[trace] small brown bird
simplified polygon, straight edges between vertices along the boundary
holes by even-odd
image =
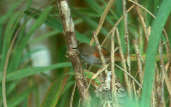
[[[84,61],[89,64],[101,64],[100,56],[97,48],[93,46],[88,45],[90,44],[85,43],[81,43],[78,45],[78,49],[80,53],[80,58]],[[102,52],[106,60],[109,59],[110,55],[108,51],[103,48],[102,47]]]

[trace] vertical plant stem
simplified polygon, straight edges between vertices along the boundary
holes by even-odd
[[[148,41],[148,36],[149,36],[147,31],[147,27],[143,16],[143,13],[140,9],[140,7],[136,6],[136,10],[141,24],[143,28],[145,37],[145,43],[144,47],[145,45],[144,49],[146,50]],[[135,0],[136,2],[138,1],[136,0]]]
[[[163,0],[160,6],[159,10],[155,19],[152,24],[152,28],[151,33],[149,39],[148,47],[147,50],[147,54],[145,64],[145,68],[144,77],[143,86],[141,102],[141,107],[150,107],[151,101],[150,102],[151,98],[152,92],[154,80],[155,71],[154,73],[155,67],[155,61],[156,61],[155,57],[157,52],[157,47],[158,49],[159,42],[161,38],[162,31],[166,22],[167,19],[171,10],[171,1],[169,0]],[[144,105],[145,104],[147,105]]]
[[[122,65],[125,71],[127,71],[126,60],[124,57],[124,55],[122,49],[121,42],[118,29],[116,29],[116,36],[118,41],[119,47],[120,56],[121,56]],[[128,90],[128,92],[129,94],[131,90],[130,89],[130,85],[127,74],[125,73],[124,72],[125,83],[126,81],[126,86]]]
[[[8,107],[7,104],[7,99],[6,96],[7,98],[6,93],[6,78],[7,74],[8,64],[10,59],[10,55],[11,55],[14,44],[18,34],[19,30],[20,29],[18,29],[13,38],[10,45],[9,49],[8,49],[6,58],[3,70],[2,86],[2,91],[3,103],[4,107]]]
[[[76,87],[76,83],[75,82],[72,92],[70,102],[70,107],[74,107],[72,106],[73,104],[73,100]]]
[[[138,65],[138,72],[141,83],[142,85],[143,81],[143,74],[142,61],[141,59],[143,59],[140,54],[140,50],[139,52],[137,41],[139,41],[136,39],[138,39],[137,37],[134,41],[134,45],[137,59]]]
[[[64,37],[66,42],[67,48],[67,50],[68,56],[72,63],[73,69],[74,67],[75,75],[76,82],[79,92],[79,93],[83,102],[83,104],[87,102],[88,101],[90,97],[89,96],[89,92],[86,90],[87,86],[87,82],[84,76],[84,74],[82,68],[81,62],[78,55],[77,48],[78,47],[77,42],[75,35],[74,24],[72,20],[72,19],[69,6],[68,4],[68,0],[57,0],[58,9],[62,20],[64,32]]]
[[[115,56],[114,52],[115,54],[114,47],[115,47],[114,42],[114,36],[115,32],[113,32],[111,36],[111,63],[112,77],[112,81],[111,86],[113,91],[116,92],[116,90],[113,84],[115,84],[116,77],[115,76],[115,57],[113,56]]]
[[[126,0],[122,0],[123,11],[124,25],[124,32],[126,44],[126,50],[127,48],[126,54],[127,52],[126,56],[127,54],[126,59],[128,67],[128,71],[130,74],[131,68],[130,53],[129,39],[128,28],[128,21],[126,7]],[[125,74],[125,80],[127,84],[128,92],[129,94],[131,91],[131,86],[129,80],[129,79]]]
[[[97,46],[98,51],[100,56],[101,62],[102,60],[102,65],[105,66],[106,65],[106,61],[102,52],[102,50],[101,46],[97,37],[97,35],[93,34],[95,42]],[[104,75],[102,75],[104,79],[104,82],[107,78],[106,79],[107,73],[107,69],[105,69],[105,73],[102,74]]]
[[[93,37],[94,35],[94,39],[98,49],[100,56],[103,66],[107,65],[106,64],[106,61],[102,52],[102,50],[101,46],[97,37],[98,36],[94,34]]]

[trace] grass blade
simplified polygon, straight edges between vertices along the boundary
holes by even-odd
[[[152,93],[152,89],[154,80],[155,61],[155,57],[157,52],[158,47],[161,36],[162,31],[165,24],[168,16],[171,10],[171,0],[163,0],[163,1],[159,9],[157,16],[152,25],[152,29],[151,34],[149,38],[149,42],[147,50],[147,54],[145,63],[145,67],[144,80],[142,92],[142,98],[141,107],[150,107],[151,97]]]
[[[61,68],[67,67],[71,67],[71,63],[67,62],[63,62],[65,63],[60,63],[52,65],[45,67],[36,67],[28,68],[20,70],[13,72],[7,74],[7,81],[10,81],[24,78],[25,77],[26,77],[37,74],[39,73],[48,71]],[[0,75],[0,82],[2,79],[2,75]]]

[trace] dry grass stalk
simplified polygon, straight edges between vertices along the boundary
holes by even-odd
[[[123,19],[123,14],[116,22],[115,24],[106,36],[102,43],[102,47],[106,41],[107,40],[109,35],[111,35],[111,33],[115,31],[117,27]],[[134,5],[132,5],[127,11],[128,14],[134,7]]]
[[[134,45],[137,59],[138,65],[138,72],[141,84],[143,83],[143,77],[144,73],[143,75],[143,70],[142,65],[143,67],[142,60],[143,59],[142,56],[141,57],[140,52],[138,48],[137,39],[137,37],[134,41]]]
[[[121,42],[118,29],[116,29],[116,35],[119,46],[119,50],[121,58],[122,64],[124,71],[127,71],[126,60],[124,57],[124,55],[122,49]],[[130,80],[129,82],[128,77],[126,73],[124,73],[125,83],[126,81],[126,86],[128,90],[129,95],[131,91]]]
[[[99,75],[107,69],[108,65],[106,65],[104,66],[96,72],[97,73],[93,75],[88,84],[88,86],[86,90],[88,91],[89,88],[92,82],[92,80],[96,79]]]
[[[161,100],[160,99],[161,105],[161,107],[165,107],[166,103],[165,105],[164,92],[164,75],[166,71],[165,68],[164,60],[162,59],[164,59],[163,56],[163,43],[161,42],[160,41],[159,48],[160,62],[161,73],[160,71],[161,74],[160,85],[161,83],[160,89],[161,93],[160,91],[161,95],[160,98]]]
[[[74,107],[72,106],[73,104],[74,95],[76,87],[76,83],[75,82],[73,89],[71,96],[70,103],[70,107]]]
[[[114,47],[115,49],[115,47],[114,43],[115,45],[114,40],[114,33],[116,32],[113,32],[111,36],[111,64],[112,78],[111,87],[114,92],[116,91],[115,86],[114,88],[112,84],[115,84],[116,77],[115,74],[115,56],[114,58],[115,54],[114,56],[115,51]]]
[[[2,86],[2,92],[3,106],[6,107],[7,107],[7,103],[6,92],[6,79],[8,66],[10,58],[13,48],[15,44],[15,42],[19,33],[19,32],[21,28],[20,26],[19,30],[18,28],[13,38],[12,39],[11,43],[7,52],[7,56],[6,57],[4,66],[3,71]]]
[[[146,39],[145,44],[149,43],[148,42],[148,37],[147,28],[144,18],[142,14],[142,12],[137,5],[136,8],[135,8],[137,12],[138,16],[140,20],[140,22],[142,25],[144,31],[145,37],[145,41]],[[136,2],[138,1],[136,0],[135,0]],[[146,44],[146,46],[147,46],[147,45]],[[145,48],[146,48],[146,47],[145,46]]]
[[[114,0],[110,0],[107,5],[101,17],[100,18],[99,24],[94,34],[94,36],[97,36],[99,33],[102,27],[107,15],[109,12],[113,4]],[[93,44],[94,40],[93,38],[90,42],[90,44]]]

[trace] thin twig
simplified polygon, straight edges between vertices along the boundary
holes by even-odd
[[[142,62],[141,62],[143,58],[142,57],[140,54],[140,52],[138,48],[137,39],[138,38],[136,38],[133,43],[134,43],[135,50],[137,58],[138,64],[138,72],[141,83],[142,85],[143,81],[143,74],[144,76],[143,71],[142,65],[143,66]]]
[[[96,34],[93,34],[94,39],[97,46],[98,51],[100,55],[100,58],[104,67],[106,65],[106,61],[102,52],[102,49]]]
[[[133,82],[132,85],[133,91],[135,96],[137,96],[136,85],[135,87],[135,82]]]
[[[141,24],[142,24],[145,35],[146,43],[148,42],[148,36],[147,33],[148,35],[147,31],[146,22],[145,24],[144,17],[143,18],[142,13],[138,6],[136,6],[136,10],[140,20]],[[138,1],[136,0],[135,0],[136,2]]]
[[[156,17],[152,14],[154,13],[152,13],[147,9],[138,3],[134,1],[130,0],[127,1],[129,1],[141,8],[143,9],[148,13],[154,18]]]
[[[117,96],[117,90],[118,86],[117,88],[115,84],[116,84],[115,66],[115,44],[114,39],[115,31],[113,31],[111,37],[111,63],[112,77],[111,85],[112,91],[113,94],[112,94],[114,98],[114,99],[116,102],[115,101],[115,106],[118,107],[118,100],[116,94]]]
[[[157,100],[155,96],[155,94],[156,88],[151,89],[153,90],[152,93],[151,99],[152,97],[151,101],[151,105],[152,107],[156,107],[156,105],[157,101],[156,103]]]
[[[115,88],[113,84],[115,84],[116,77],[115,76],[115,56],[114,58],[115,54],[114,55],[115,51],[115,48],[114,50],[115,46],[114,43],[115,45],[114,40],[114,36],[115,32],[113,32],[111,36],[111,64],[112,76],[111,87],[114,92],[116,92],[116,86]]]
[[[126,11],[126,0],[122,0],[123,5],[122,3],[123,8],[123,12],[124,22],[124,31],[126,46],[127,51],[126,54],[127,52],[126,60],[127,58],[128,71],[130,72],[131,71],[131,67],[130,54],[130,48],[129,39],[128,26],[128,15]]]
[[[72,107],[74,95],[76,87],[76,83],[75,82],[73,89],[71,96],[70,103],[70,107]]]
[[[98,70],[96,74],[93,75],[88,84],[88,86],[86,90],[88,90],[92,82],[92,80],[93,80],[99,76],[103,71],[107,69],[108,65],[105,65],[104,67]]]
[[[18,34],[20,30],[21,29],[18,29],[13,38],[10,45],[9,49],[8,49],[6,58],[3,70],[2,86],[2,91],[3,103],[4,107],[7,107],[6,91],[6,78],[8,66],[9,60],[10,60],[10,56],[12,52],[16,39]]]
[[[164,74],[165,81],[168,91],[170,97],[171,99],[171,78],[170,79],[169,81],[169,78],[167,77],[171,77],[171,75],[171,73],[167,75],[167,73],[165,71]],[[169,64],[166,64],[165,68],[167,72],[169,69],[169,65],[171,64],[167,63]]]
[[[142,88],[142,85],[129,73],[121,67],[119,65],[115,64],[116,67],[123,71],[124,71],[124,73],[134,80],[137,85],[141,88]]]
[[[115,31],[117,27],[123,19],[123,14],[116,22],[114,25],[105,38],[102,43],[102,47],[103,46],[107,39],[110,34],[111,36],[111,33]],[[134,7],[134,5],[132,5],[127,11],[127,13],[131,11]]]
[[[160,66],[162,73],[161,71],[161,76],[160,83],[161,81],[160,88],[160,95],[162,96],[159,96],[161,100],[160,103],[161,101],[161,107],[164,107],[165,103],[164,94],[164,75],[166,71],[165,68],[163,57],[163,46],[162,42],[160,42],[159,47],[160,61]]]
[[[119,47],[120,56],[121,56],[122,65],[124,69],[124,71],[127,71],[126,61],[124,57],[124,55],[122,49],[121,42],[118,29],[116,29],[116,36],[118,41]],[[129,93],[131,92],[131,88],[130,83],[128,79],[128,75],[127,77],[126,73],[124,73],[125,83],[126,81],[126,86],[128,90],[128,94]]]
[[[103,13],[100,18],[99,24],[94,34],[96,37],[98,35],[102,27],[106,17],[109,12],[109,11],[113,4],[114,0],[110,0],[107,5]],[[90,44],[93,44],[94,40],[93,38],[90,42]]]

